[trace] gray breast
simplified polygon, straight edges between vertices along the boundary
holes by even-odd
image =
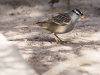
[[[70,31],[74,28],[74,25],[70,24],[71,25],[66,25],[60,26],[62,25],[57,26],[54,28],[54,32],[58,34],[66,33]]]

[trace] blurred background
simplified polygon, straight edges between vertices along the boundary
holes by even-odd
[[[100,0],[0,0],[0,32],[4,35],[5,35],[8,40],[13,42],[14,44],[18,46],[20,52],[23,57],[31,67],[37,71],[37,73],[45,75],[92,75],[100,75],[100,28]],[[59,35],[61,39],[67,40],[70,42],[66,44],[56,44],[49,32],[40,28],[14,28],[17,26],[26,26],[34,24],[37,22],[46,20],[60,13],[64,13],[72,10],[74,9],[78,9],[82,11],[85,17],[85,19],[80,22],[77,23],[75,28],[71,32],[64,34]]]

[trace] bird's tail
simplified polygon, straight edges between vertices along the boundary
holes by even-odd
[[[37,22],[36,24],[28,25],[15,26],[14,28],[27,28],[34,27],[38,27],[45,28],[46,27],[44,22]]]
[[[20,25],[13,27],[16,28],[25,28],[36,27],[40,27],[36,24],[32,24],[34,25],[24,25],[18,26]]]

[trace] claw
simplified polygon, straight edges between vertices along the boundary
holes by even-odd
[[[55,33],[52,33],[54,38],[58,44],[60,43],[64,43],[66,41],[62,41]]]

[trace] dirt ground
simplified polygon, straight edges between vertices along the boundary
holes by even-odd
[[[0,0],[0,32],[4,34],[8,39],[10,41],[11,41],[19,47],[19,50],[23,57],[32,67],[34,69],[40,74],[45,75],[91,75],[100,75],[100,0],[71,0],[71,3],[70,8],[68,11],[67,6],[67,1],[63,0],[59,0],[61,1],[59,3],[54,5],[55,9],[51,9],[49,5],[47,3],[50,1],[48,0],[23,0],[19,2],[18,0],[12,1],[14,0]],[[34,24],[39,21],[42,21],[52,17],[52,15],[57,15],[58,13],[67,12],[71,10],[76,8],[81,10],[84,13],[85,19],[79,22],[77,22],[76,26],[71,32],[64,34],[58,34],[59,37],[64,40],[68,40],[68,43],[64,44],[57,44],[54,40],[50,34],[51,33],[47,31],[37,27],[31,28],[14,28],[17,26],[21,26],[26,25],[26,26]]]

